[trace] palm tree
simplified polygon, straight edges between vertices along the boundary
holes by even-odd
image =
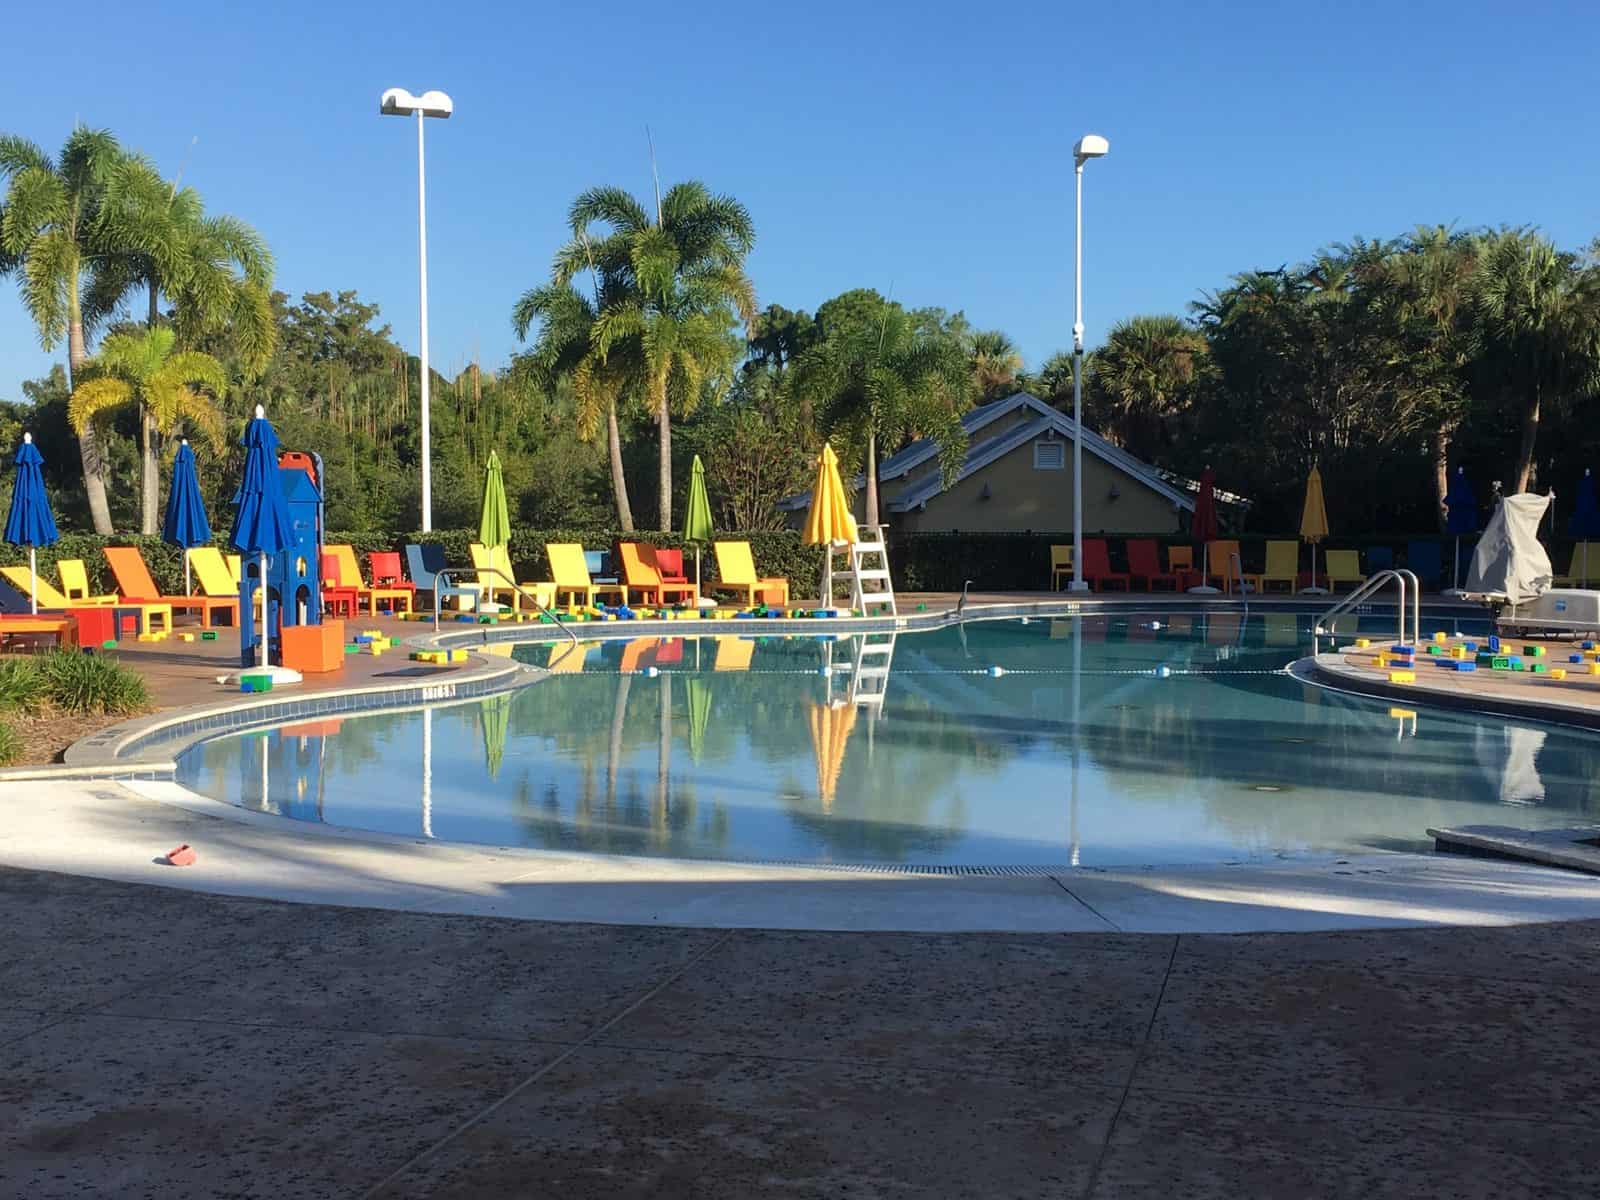
[[[530,369],[548,387],[561,375],[570,374],[577,403],[578,434],[586,442],[596,435],[602,414],[605,422],[611,483],[619,528],[626,533],[633,533],[634,525],[623,466],[617,413],[619,401],[629,383],[621,356],[608,362],[597,348],[594,333],[599,297],[594,304],[567,284],[550,284],[526,291],[513,309],[513,324],[519,340],[523,340],[534,323],[540,323],[534,350],[520,365]]]
[[[983,403],[1004,398],[1017,391],[1023,362],[1011,339],[1002,331],[979,331],[971,336],[969,359],[975,387]]]
[[[602,364],[622,359],[621,372],[643,388],[642,398],[657,423],[659,443],[659,520],[662,528],[672,528],[671,408],[692,409],[708,379],[725,381],[738,353],[728,334],[735,314],[749,329],[756,316],[755,292],[742,264],[754,244],[754,227],[747,210],[731,197],[714,195],[700,182],[676,184],[656,200],[654,220],[643,205],[623,189],[602,186],[582,193],[568,213],[574,237],[557,253],[552,282],[565,286],[587,269],[600,279],[592,336]]]
[[[1118,322],[1109,332],[1105,344],[1094,352],[1091,360],[1095,392],[1105,399],[1112,439],[1142,457],[1150,457],[1183,406],[1187,391],[1207,353],[1207,343],[1201,332],[1175,315],[1135,316]]]
[[[140,156],[124,155],[109,168],[96,224],[108,252],[85,299],[85,308],[100,316],[116,310],[132,290],[144,289],[148,298],[148,327],[153,329],[161,319],[160,298],[164,293],[172,305],[179,346],[192,349],[203,337],[225,330],[247,376],[256,376],[264,369],[276,343],[277,324],[271,305],[272,257],[255,230],[230,216],[207,217],[197,192],[163,180],[152,164]],[[142,532],[154,534],[157,520],[158,446],[150,428],[142,427]]]
[[[7,183],[0,247],[11,270],[19,276],[23,302],[37,326],[43,349],[50,350],[66,338],[70,381],[75,384],[88,357],[86,341],[98,315],[84,310],[83,295],[102,259],[97,221],[106,175],[122,153],[109,131],[75,128],[54,162],[38,145],[17,136],[0,136],[0,179]],[[91,424],[78,434],[86,497],[96,533],[111,534],[112,528],[105,483],[105,462],[98,432]]]
[[[139,408],[142,450],[147,459],[155,456],[154,434],[170,435],[181,425],[205,437],[215,452],[223,450],[222,415],[208,394],[219,397],[227,387],[226,371],[218,361],[205,353],[174,350],[176,334],[163,326],[134,333],[116,333],[105,338],[97,356],[86,364],[95,373],[75,386],[68,407],[68,419],[80,438],[108,413],[134,404]],[[142,501],[145,511],[153,510],[160,476],[154,473],[144,479]]]
[[[865,450],[866,524],[879,525],[878,463],[880,443],[892,452],[912,437],[931,437],[938,443],[941,474],[947,483],[955,477],[966,455],[967,439],[960,417],[972,403],[974,388],[968,357],[959,339],[918,333],[912,315],[873,292],[857,292],[838,299],[847,302],[855,317],[828,329],[821,340],[801,354],[794,366],[794,393],[813,406],[823,436],[843,435],[846,467],[856,466],[861,449]]]
[[[1513,474],[1515,491],[1525,491],[1530,486],[1538,431],[1544,401],[1562,402],[1593,394],[1600,386],[1600,272],[1530,230],[1504,230],[1485,236],[1479,244],[1477,269],[1471,282],[1475,335],[1482,363],[1504,400],[1519,407],[1521,432]]]

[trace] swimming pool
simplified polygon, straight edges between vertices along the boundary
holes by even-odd
[[[179,757],[178,780],[206,796],[301,820],[461,842],[705,859],[1002,868],[1200,864],[1427,847],[1426,826],[1497,821],[1543,827],[1597,819],[1596,740],[1583,732],[1419,708],[1415,714],[1312,687],[1282,673],[1285,663],[1310,651],[1310,616],[1210,612],[980,621],[928,632],[837,639],[711,637],[516,646],[515,656],[552,668],[553,677],[509,695],[426,710],[307,722],[202,742]]]

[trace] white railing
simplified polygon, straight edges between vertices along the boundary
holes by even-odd
[[[1316,635],[1332,635],[1331,624],[1333,620],[1375,594],[1391,581],[1396,584],[1398,591],[1397,618],[1397,641],[1402,644],[1416,645],[1420,638],[1420,581],[1415,573],[1404,569],[1386,569],[1372,576],[1320,616],[1315,629]],[[1408,640],[1406,627],[1407,607],[1407,583],[1409,579],[1412,602],[1410,636]]]

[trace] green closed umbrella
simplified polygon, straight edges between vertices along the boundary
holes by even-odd
[[[689,747],[692,758],[697,764],[701,759],[704,749],[705,736],[710,723],[712,697],[708,682],[692,674],[687,680],[688,695],[687,700]]]
[[[482,511],[479,528],[479,543],[490,550],[508,545],[510,534],[509,517],[501,464],[496,452],[491,451],[487,464]]]
[[[713,538],[712,519],[705,481],[704,467],[699,456],[695,454],[692,465],[683,536],[683,540],[695,546],[696,592],[698,596],[701,584],[701,549]]]

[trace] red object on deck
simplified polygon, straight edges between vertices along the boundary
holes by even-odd
[[[167,852],[166,858],[170,866],[188,866],[195,864],[197,857],[195,852],[189,844],[183,844]]]
[[[278,463],[279,469],[299,469],[305,472],[314,486],[318,484],[315,466],[315,461],[310,454],[296,451],[285,451],[280,453]]]

